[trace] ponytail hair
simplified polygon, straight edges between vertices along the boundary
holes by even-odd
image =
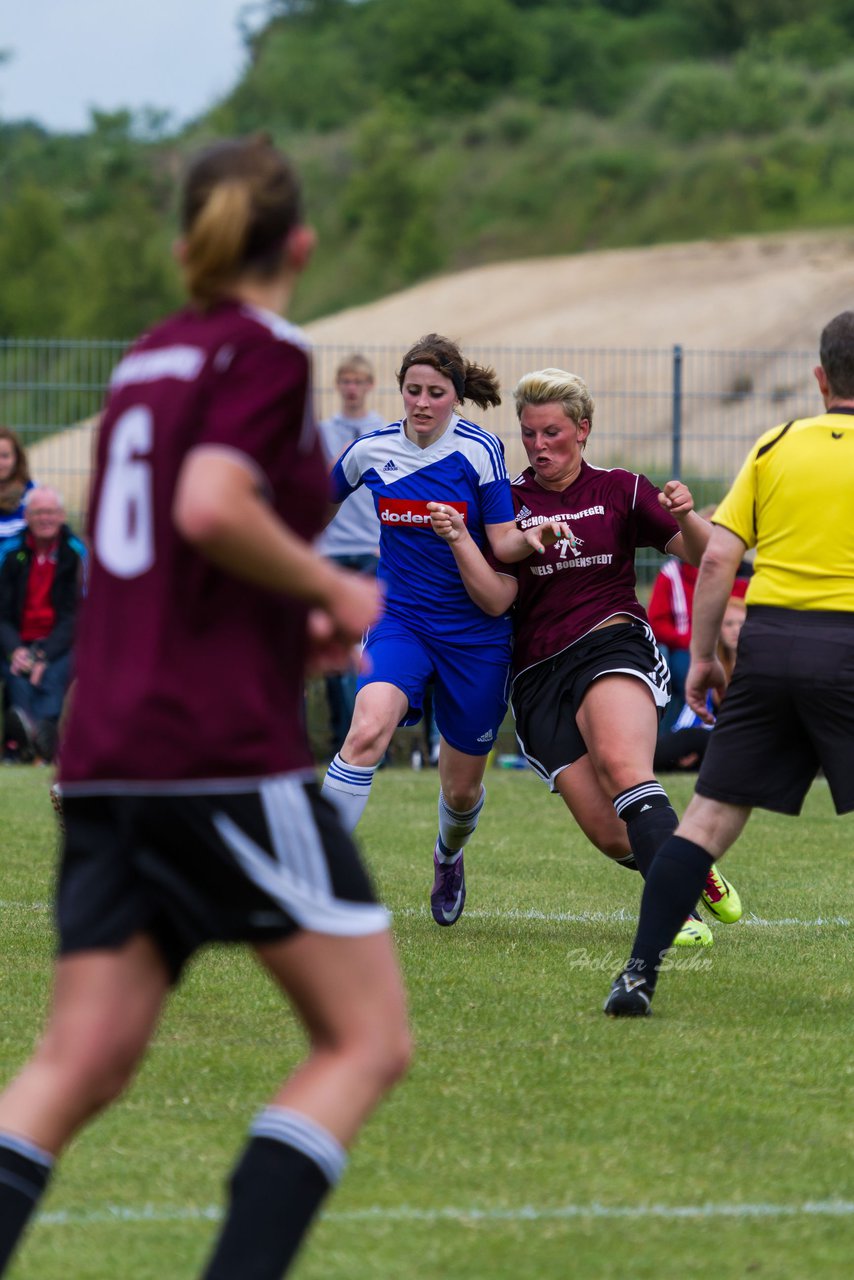
[[[497,376],[492,368],[475,364],[465,359],[457,344],[443,336],[433,333],[420,338],[404,356],[397,376],[399,388],[403,389],[406,372],[411,365],[422,364],[432,367],[449,379],[454,385],[457,401],[469,400],[483,409],[501,404],[501,398]]]
[[[268,136],[259,133],[248,138],[224,141],[205,149],[192,161],[185,182],[182,206],[182,224],[185,240],[183,268],[185,286],[193,303],[206,310],[227,294],[238,278],[248,272],[265,280],[274,277],[282,265],[285,240],[289,231],[301,222],[302,212],[298,179],[287,159],[273,146]]]

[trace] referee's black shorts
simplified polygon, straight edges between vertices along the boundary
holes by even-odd
[[[182,789],[145,783],[97,793],[97,783],[69,788],[64,797],[65,836],[57,898],[59,953],[65,955],[92,949],[117,949],[139,931],[153,936],[176,982],[187,959],[208,941],[271,943],[302,929],[343,936],[362,936],[388,928],[388,913],[378,902],[353,840],[344,831],[332,806],[321,796],[314,776],[298,775],[181,784]]]
[[[648,686],[660,715],[670,698],[670,673],[648,624],[639,620],[629,623],[619,623],[592,631],[554,657],[541,662],[521,673],[512,684],[511,701],[517,737],[521,750],[539,776],[555,791],[555,779],[562,770],[587,753],[587,746],[577,726],[576,715],[586,690],[595,679],[606,674],[626,674],[637,677]]]
[[[854,613],[797,610],[750,605],[740,634],[735,672],[724,698],[697,780],[696,790],[701,796],[735,805],[757,807],[796,816],[819,769],[824,772],[838,814],[854,810]]]

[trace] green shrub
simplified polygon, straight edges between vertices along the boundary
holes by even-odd
[[[602,14],[593,8],[571,9],[545,8],[531,15],[531,52],[532,64],[520,86],[528,95],[547,105],[569,105],[596,113],[611,114],[625,102],[637,84],[640,72],[637,62],[634,24],[617,18],[603,21]]]
[[[489,119],[490,131],[498,142],[516,146],[529,140],[536,132],[542,121],[542,111],[529,102],[512,99],[498,103],[491,113]]]
[[[738,126],[742,110],[732,72],[728,67],[716,64],[690,64],[684,63],[665,68],[648,88],[638,105],[638,111],[643,122],[651,128],[678,142],[691,142],[702,137],[734,131]]]
[[[778,28],[762,38],[761,46],[772,58],[812,68],[822,68],[831,67],[854,54],[854,43],[850,35],[829,14],[815,13],[801,21],[790,23]]]
[[[735,61],[735,84],[738,106],[738,127],[741,132],[751,135],[773,132],[804,116],[809,99],[811,84],[810,76],[804,69],[776,60],[771,61],[742,53]]]
[[[805,117],[810,125],[819,126],[836,119],[841,115],[848,115],[854,111],[854,61],[847,61],[814,78]]]

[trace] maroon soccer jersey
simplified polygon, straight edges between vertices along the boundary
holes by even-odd
[[[61,755],[60,778],[73,791],[107,781],[173,781],[261,776],[307,767],[312,763],[304,725],[303,678],[306,650],[306,607],[299,601],[262,589],[216,568],[179,535],[172,520],[176,481],[187,453],[201,446],[224,451],[251,470],[273,510],[298,536],[311,541],[321,529],[328,502],[326,468],[311,410],[309,357],[300,332],[273,314],[226,301],[205,315],[187,308],[144,335],[114,369],[100,434],[89,521],[92,556],[90,591],[81,611],[75,661],[77,681]]]
[[[622,613],[646,620],[646,613],[637,598],[634,562],[636,548],[649,545],[663,551],[680,529],[676,521],[658,504],[658,489],[645,477],[620,469],[599,469],[582,461],[580,475],[561,493],[541,487],[530,467],[512,483],[517,525],[523,530],[553,519],[568,523],[574,541],[565,540],[514,565],[494,564],[500,571],[518,577],[519,589],[514,616],[515,634],[513,668],[515,675],[563,650],[610,616]]]

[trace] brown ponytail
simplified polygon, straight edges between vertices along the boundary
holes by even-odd
[[[181,219],[185,235],[184,278],[188,294],[196,304],[206,309],[223,297],[238,278],[248,272],[264,279],[273,277],[281,266],[286,234],[301,221],[301,203],[298,181],[289,163],[264,134],[219,143],[200,153],[190,165],[185,185]]]

